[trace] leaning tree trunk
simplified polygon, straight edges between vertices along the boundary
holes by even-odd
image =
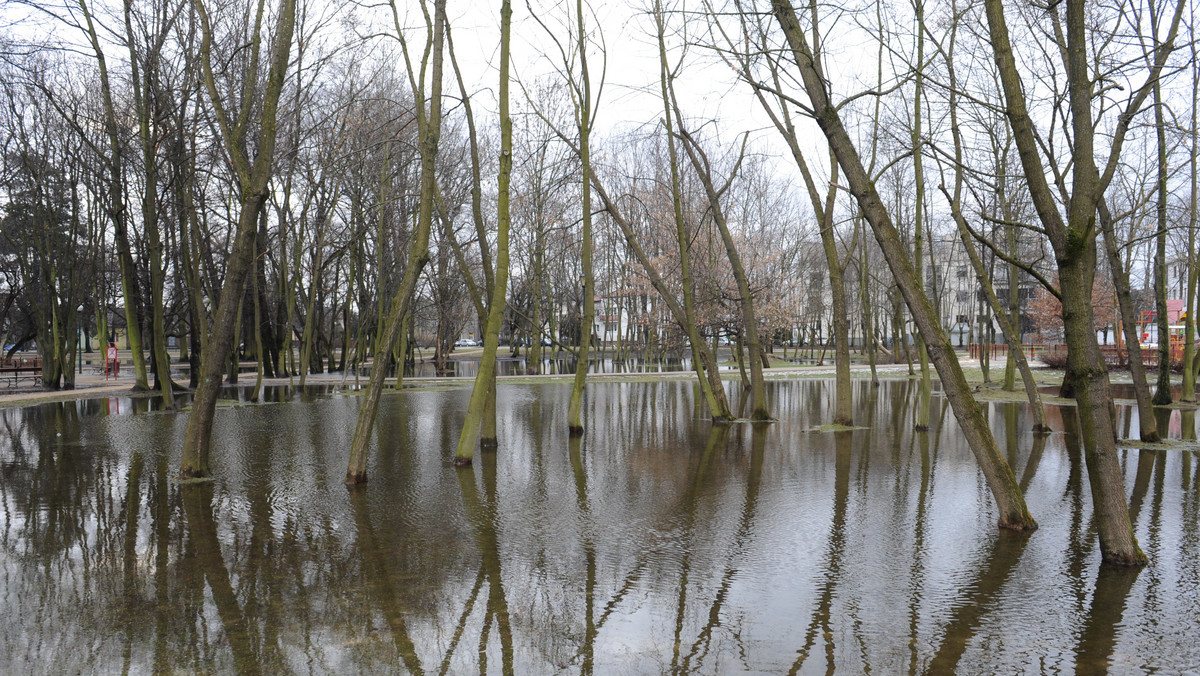
[[[893,223],[861,161],[852,141],[828,95],[826,81],[810,50],[794,10],[788,0],[772,0],[773,13],[788,42],[792,58],[797,66],[817,122],[841,165],[850,188],[872,229],[902,294],[925,341],[929,356],[938,372],[946,394],[966,441],[975,455],[997,505],[1000,527],[1015,530],[1036,529],[1036,523],[1030,514],[1011,468],[1003,457],[962,371],[949,340],[942,331],[938,315],[921,288],[921,282]]]
[[[681,279],[683,300],[682,304],[672,294],[634,232],[633,227],[610,197],[597,177],[593,174],[593,187],[608,213],[621,232],[625,241],[670,312],[673,320],[688,335],[693,362],[693,367],[709,410],[714,422],[727,423],[733,419],[717,368],[715,352],[703,343],[695,323],[694,294],[690,269],[690,257],[686,250],[681,250]],[[677,238],[680,236],[677,223]],[[687,242],[685,233],[683,241]]]
[[[956,225],[966,253],[987,300],[999,322],[1008,347],[1009,355],[1006,366],[1005,387],[1010,390],[1015,389],[1015,381],[1010,386],[1011,374],[1019,370],[1027,397],[1034,416],[1034,432],[1049,432],[1041,396],[1020,343],[1019,297],[1017,293],[1018,273],[1015,259],[1008,263],[1009,298],[1009,314],[1005,313],[973,241],[970,230],[961,210],[961,199],[963,183],[962,141],[957,118],[957,79],[952,60],[948,59],[950,87],[950,124],[954,141],[954,194],[946,194],[950,204],[952,217]],[[1015,256],[1016,248],[1015,226],[1010,224],[1008,228],[1008,249],[1010,255]],[[1006,199],[1002,190],[999,197],[1004,204],[1005,216],[1009,217]],[[1002,186],[1006,173],[1001,170],[999,178]]]
[[[226,359],[231,354],[234,335],[234,325],[241,307],[240,300],[245,287],[246,276],[253,261],[255,235],[258,213],[267,198],[265,192],[249,195],[242,203],[233,249],[228,260],[225,278],[218,303],[216,320],[201,359],[200,379],[192,404],[192,411],[186,428],[180,474],[181,479],[206,478],[210,473],[209,460],[215,407]]]
[[[1049,432],[1050,428],[1046,422],[1045,411],[1037,385],[1019,341],[1018,327],[1009,315],[1005,314],[980,258],[970,238],[969,230],[958,206],[958,199],[952,200],[952,213],[960,232],[960,236],[977,277],[996,318],[1000,325],[1008,347],[1009,361],[1020,374],[1034,417],[1034,424],[1033,428],[1035,432]],[[1014,284],[1015,276],[1010,276],[1010,285]],[[1009,275],[1013,275],[1011,265]]]
[[[1140,440],[1148,442],[1156,442],[1160,440],[1153,412],[1153,407],[1140,345],[1129,279],[1122,262],[1115,235],[1115,224],[1106,203],[1102,199],[1098,208],[1103,238],[1119,312],[1138,413]]]
[[[428,118],[425,117],[423,100],[417,111],[421,161],[421,193],[417,224],[410,243],[408,265],[399,288],[394,296],[380,336],[374,350],[374,359],[367,391],[362,404],[353,437],[345,482],[351,486],[367,482],[367,458],[370,440],[387,372],[392,362],[394,348],[404,324],[403,320],[410,307],[420,273],[429,259],[429,245],[436,191],[435,167],[440,139],[443,51],[445,19],[445,0],[436,0],[434,16],[431,80]]]
[[[252,161],[245,153],[238,135],[241,130],[229,128],[229,119],[221,103],[211,62],[212,28],[202,2],[195,3],[203,31],[201,54],[203,77],[210,100],[217,113],[223,143],[237,173],[242,195],[241,209],[217,307],[217,317],[201,361],[201,375],[186,428],[180,473],[180,479],[206,478],[210,473],[209,462],[215,406],[225,359],[231,352],[234,326],[247,276],[253,262],[258,214],[266,200],[276,137],[277,108],[290,55],[296,10],[296,0],[280,0],[272,55],[261,112],[257,152]],[[251,48],[257,51],[257,40]]]

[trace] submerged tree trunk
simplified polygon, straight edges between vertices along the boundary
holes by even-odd
[[[1034,432],[1051,432],[1046,420],[1044,408],[1038,388],[1019,341],[1019,333],[1010,316],[1005,314],[976,249],[970,239],[970,235],[956,196],[952,201],[952,214],[959,228],[960,236],[972,266],[996,318],[999,322],[1008,347],[1008,362],[1020,373],[1024,387],[1034,418]]]
[[[1156,208],[1157,230],[1155,237],[1154,280],[1156,317],[1158,340],[1158,374],[1155,392],[1152,400],[1154,404],[1162,406],[1171,404],[1173,400],[1170,378],[1171,366],[1170,332],[1167,305],[1167,273],[1166,250],[1168,230],[1167,202],[1168,196],[1168,177],[1166,132],[1160,81],[1156,79],[1153,86],[1157,151],[1157,169],[1156,184],[1158,195]],[[1154,14],[1155,10],[1152,2],[1150,12]]]
[[[265,203],[276,139],[276,115],[290,53],[296,12],[296,0],[280,0],[266,89],[260,113],[261,128],[257,141],[257,154],[250,160],[243,145],[245,128],[232,127],[218,90],[212,63],[212,28],[201,1],[195,1],[203,32],[201,55],[205,85],[218,120],[223,144],[237,174],[242,196],[234,243],[229,257],[217,307],[217,317],[201,361],[201,375],[185,433],[180,475],[181,480],[208,477],[214,412],[224,361],[231,352],[234,326],[247,275],[253,262],[258,213]],[[259,28],[256,24],[251,50],[256,53],[259,48]],[[241,101],[242,106],[252,106],[252,101]]]
[[[510,178],[512,174],[512,119],[509,113],[509,47],[512,16],[512,8],[509,0],[504,0],[500,10],[500,154],[498,182],[496,252],[496,274],[493,278],[491,303],[487,310],[487,324],[484,330],[484,350],[467,408],[467,418],[463,422],[454,461],[456,466],[470,465],[475,454],[475,444],[479,441],[481,425],[488,400],[496,401],[496,360],[500,339],[500,325],[504,318],[504,300],[509,281],[509,233],[510,219],[509,200]]]
[[[711,165],[700,147],[682,127],[682,117],[676,104],[675,109],[676,121],[680,128],[679,134],[683,137],[685,148],[706,192],[712,217],[718,228],[739,291],[741,311],[750,368],[750,383],[752,398],[752,411],[749,418],[758,421],[770,420],[770,414],[766,399],[766,391],[763,371],[766,361],[759,331],[753,296],[745,270],[727,222],[721,202],[721,195],[728,186],[728,182],[719,189],[714,185],[711,173]],[[848,364],[849,354],[843,343],[839,347],[846,349],[845,356]],[[845,325],[845,310],[843,306],[841,318]],[[742,341],[739,340],[739,356]],[[662,53],[665,62],[665,47]],[[729,180],[736,174],[736,168]]]
[[[572,86],[576,91],[576,121],[579,134],[579,144],[578,148],[582,174],[581,197],[582,223],[581,261],[583,277],[583,314],[581,318],[579,349],[568,409],[568,424],[570,435],[580,436],[584,431],[581,413],[583,395],[589,363],[592,328],[595,322],[595,278],[593,272],[592,200],[590,175],[591,171],[590,135],[593,122],[591,81],[588,66],[585,28],[583,16],[584,9],[582,0],[576,0],[577,54],[580,62],[582,84]]]
[[[913,107],[913,117],[910,141],[914,169],[913,260],[915,271],[915,282],[925,295],[924,253],[925,185],[923,166],[922,117],[922,107],[924,72],[924,0],[914,0],[918,28]],[[932,403],[932,384],[929,363],[930,358],[925,331],[917,331],[915,338],[916,349],[920,371],[920,399],[916,412],[915,430],[928,430]]]
[[[1002,326],[1009,348],[1009,356],[1006,363],[1003,385],[1005,391],[1015,391],[1015,381],[1017,361],[1013,359],[1014,349],[1021,354],[1021,360],[1024,361],[1020,337],[1021,328],[1020,309],[1019,269],[1015,262],[1018,255],[1017,228],[1009,208],[1007,197],[1003,192],[1001,196],[1005,218],[1009,222],[1006,228],[1008,254],[1013,260],[1007,264],[1008,287],[1007,310],[1007,329]],[[1003,316],[1003,311],[999,306],[995,306],[993,312],[998,317]],[[1000,177],[1004,181],[1007,172]]]
[[[1143,105],[1171,50],[1186,1],[1180,0],[1166,42],[1156,50],[1147,81],[1131,96],[1112,133],[1112,150],[1102,175],[1097,167],[1095,154],[1094,85],[1088,51],[1088,8],[1085,0],[1065,0],[1065,38],[1062,54],[1066,66],[1071,132],[1071,191],[1064,220],[1059,199],[1048,183],[1011,45],[1002,0],[985,0],[992,50],[1004,96],[1007,117],[1014,136],[1034,207],[1053,247],[1059,271],[1064,329],[1068,350],[1067,375],[1074,387],[1103,562],[1125,565],[1141,565],[1147,561],[1134,536],[1125,497],[1123,476],[1116,450],[1108,375],[1096,338],[1091,303],[1096,264],[1096,214],[1100,202],[1114,172],[1130,121]]]
[[[457,467],[471,464],[477,442],[480,437],[481,424],[486,402],[489,398],[494,402],[496,356],[499,344],[499,334],[503,318],[509,269],[510,183],[512,164],[512,122],[509,110],[511,6],[510,0],[503,0],[501,11],[501,29],[499,98],[501,141],[498,178],[496,266],[487,322],[484,331],[484,350],[460,436],[454,462]]]
[[[150,289],[151,345],[155,376],[164,408],[170,410],[175,408],[170,362],[166,344],[164,299],[165,275],[163,264],[163,241],[160,228],[158,203],[159,181],[157,150],[159,139],[155,137],[157,122],[161,114],[157,90],[156,55],[166,35],[165,29],[142,65],[137,51],[131,16],[131,3],[124,3],[124,21],[129,52],[134,106],[138,122],[138,136],[142,150],[144,182],[141,198],[144,233],[148,254]]]
[[[859,262],[859,282],[860,302],[862,314],[863,334],[871,375],[871,387],[879,387],[880,383],[877,370],[878,338],[874,323],[875,319],[874,311],[872,307],[869,285],[870,279],[867,248],[864,240],[862,240]],[[861,227],[861,213],[856,219],[856,229]],[[847,364],[846,384],[849,388],[849,369]]]
[[[947,396],[967,442],[976,457],[997,505],[999,527],[1017,530],[1036,528],[1011,468],[1001,454],[987,422],[974,398],[948,339],[941,329],[938,315],[923,292],[919,280],[897,232],[836,110],[829,101],[826,81],[810,50],[793,8],[787,0],[772,0],[773,13],[788,42],[791,58],[797,66],[817,122],[841,165],[852,192],[872,229],[902,294],[921,332],[925,336],[930,358],[937,369]]]
[[[429,243],[436,192],[435,168],[441,132],[441,107],[445,13],[445,0],[436,0],[433,19],[431,85],[427,117],[422,90],[416,84],[403,35],[397,23],[396,28],[409,66],[410,80],[422,101],[416,108],[421,160],[421,193],[417,224],[410,243],[408,265],[399,288],[394,296],[381,334],[375,346],[374,359],[368,386],[360,411],[353,437],[345,480],[347,484],[356,485],[367,481],[367,454],[387,371],[391,366],[392,355],[422,269],[429,260]]]
[[[673,320],[688,336],[694,369],[708,408],[714,422],[723,423],[731,421],[733,417],[718,373],[715,352],[704,343],[696,327],[693,295],[687,251],[683,251],[681,264],[683,285],[683,303],[674,297],[635,234],[631,224],[608,194],[597,177],[593,174],[593,186],[606,211],[617,225],[625,241],[670,312]]]
[[[1065,338],[1067,346],[1067,371],[1073,385],[1081,431],[1084,441],[1085,459],[1104,561],[1128,565],[1145,563],[1146,559],[1133,535],[1125,494],[1122,471],[1117,453],[1111,393],[1107,371],[1097,343],[1093,326],[1090,292],[1095,271],[1094,246],[1090,257],[1086,253],[1065,265],[1060,261],[1060,272]]]
[[[829,273],[835,347],[835,407],[833,425],[853,425],[850,366],[848,307],[845,286],[845,273],[850,257],[843,261],[838,253],[834,227],[834,202],[837,190],[838,172],[836,157],[830,154],[830,175],[826,192],[823,200],[801,147],[787,101],[780,95],[777,110],[769,106],[761,89],[755,89],[755,95],[786,142],[803,178],[818,225],[825,260]],[[820,35],[815,20],[812,27],[814,50],[819,50]],[[873,346],[870,355],[873,385],[878,385]],[[772,66],[771,75],[777,90],[781,89],[779,72]],[[864,318],[869,314],[865,291],[863,292]],[[865,290],[866,272],[862,281]],[[855,238],[859,225],[856,221]],[[877,101],[876,118],[879,111]]]
[[[947,194],[952,216],[971,265],[1005,337],[1009,352],[1006,365],[1005,390],[1015,390],[1014,373],[1019,370],[1034,419],[1034,432],[1050,432],[1039,390],[1020,344],[1020,326],[1018,284],[1018,269],[1015,261],[1016,245],[1016,226],[1012,224],[1003,187],[1007,171],[997,171],[1000,186],[999,195],[1006,217],[1010,222],[1007,229],[1009,254],[1015,258],[1008,264],[1009,302],[1009,314],[1006,315],[972,239],[970,230],[960,208],[963,182],[962,139],[958,124],[958,108],[957,79],[953,61],[953,36],[952,47],[947,58],[950,84],[949,105],[951,131],[954,142],[954,188],[952,194]]]
[[[1197,210],[1200,206],[1197,162],[1199,149],[1197,141],[1199,136],[1197,106],[1200,101],[1200,69],[1198,65],[1194,23],[1189,27],[1192,76],[1192,99],[1190,125],[1190,203],[1187,232],[1187,253],[1188,269],[1184,302],[1185,317],[1183,339],[1183,370],[1181,402],[1196,403],[1196,320],[1198,275],[1200,271],[1200,256],[1197,252]]]
[[[715,351],[711,352],[707,361],[701,359],[700,350],[707,350],[696,326],[695,293],[691,266],[690,239],[684,219],[678,163],[673,134],[673,124],[670,113],[667,80],[670,76],[665,55],[660,47],[659,69],[661,94],[664,107],[663,122],[667,131],[667,142],[671,174],[671,190],[676,240],[680,257],[680,276],[683,300],[682,312],[674,312],[676,320],[687,334],[692,348],[694,365],[714,420],[720,422],[733,419],[722,385],[716,377],[717,365]],[[671,305],[666,287],[659,279],[655,285],[666,302]],[[656,7],[656,20],[659,25],[659,35],[663,32],[661,2]],[[634,238],[630,228],[621,227],[626,239],[632,245]],[[642,253],[639,257],[645,268],[649,261]],[[634,249],[635,253],[642,251],[640,245]],[[657,278],[657,274],[651,274],[652,283]],[[610,200],[605,199],[606,206],[611,206]],[[614,218],[620,226],[622,220]],[[705,369],[709,371],[705,380]]]
[[[1139,417],[1139,432],[1141,441],[1156,442],[1160,440],[1153,414],[1153,407],[1140,345],[1129,279],[1124,269],[1116,240],[1114,219],[1105,201],[1101,199],[1098,209],[1105,248],[1122,327],[1122,331],[1129,357],[1128,361]]]

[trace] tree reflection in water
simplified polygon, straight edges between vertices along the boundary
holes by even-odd
[[[1024,405],[988,403],[992,424],[1043,527],[1025,538],[994,534],[990,503],[951,416],[938,416],[927,433],[908,425],[915,389],[906,381],[856,384],[855,431],[812,432],[827,419],[831,383],[812,380],[770,384],[778,423],[717,428],[696,419],[693,383],[597,383],[589,385],[586,436],[569,440],[563,424],[566,389],[552,385],[501,387],[502,445],[466,471],[448,465],[465,397],[461,391],[405,392],[385,398],[371,483],[348,494],[341,482],[347,426],[357,413],[357,398],[288,395],[278,404],[226,408],[220,414],[218,480],[205,487],[169,483],[184,417],[128,402],[74,402],[0,412],[0,573],[0,672],[95,672],[716,673],[735,671],[894,673],[1179,670],[1200,660],[1191,630],[1200,620],[1200,601],[1190,592],[1200,572],[1200,471],[1193,451],[1128,450],[1123,460],[1136,532],[1153,563],[1138,575],[1100,568],[1077,421],[1068,406],[1047,410],[1063,434],[1031,435]],[[1195,436],[1195,412],[1183,411],[1169,419],[1171,434]]]

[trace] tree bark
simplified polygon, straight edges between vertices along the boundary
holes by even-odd
[[[1116,451],[1108,375],[1095,335],[1091,299],[1096,263],[1096,216],[1099,203],[1114,171],[1130,121],[1147,99],[1150,83],[1156,80],[1171,50],[1185,2],[1179,1],[1169,37],[1158,50],[1146,84],[1133,93],[1112,134],[1112,150],[1102,176],[1095,160],[1093,106],[1094,85],[1088,60],[1087,11],[1085,0],[1065,0],[1066,42],[1062,52],[1066,66],[1072,140],[1071,192],[1065,222],[1056,195],[1050,190],[1012,49],[1001,0],[984,0],[994,58],[1003,89],[1006,111],[1035,209],[1048,235],[1058,263],[1065,336],[1068,348],[1067,375],[1075,391],[1103,562],[1125,565],[1141,565],[1147,561],[1134,536],[1126,504],[1122,473]]]
[[[796,64],[816,120],[837,158],[853,194],[872,229],[892,272],[898,287],[926,341],[930,358],[938,372],[948,399],[969,446],[975,455],[997,505],[999,527],[1016,530],[1028,530],[1036,527],[1011,468],[1003,457],[983,415],[971,392],[949,340],[942,331],[937,314],[924,293],[906,250],[838,114],[829,100],[825,82],[817,68],[791,4],[786,0],[772,0],[773,13],[788,42],[792,59]]]
[[[1200,69],[1198,65],[1194,23],[1189,28],[1192,75],[1190,134],[1191,144],[1189,162],[1190,204],[1187,234],[1187,251],[1188,269],[1184,302],[1185,313],[1184,332],[1183,370],[1181,402],[1196,403],[1196,324],[1198,276],[1200,272],[1200,259],[1197,255],[1197,210],[1200,206],[1200,187],[1198,183],[1198,159],[1200,134],[1197,106],[1200,101]]]
[[[134,390],[149,390],[141,330],[139,306],[141,294],[128,231],[128,210],[124,198],[124,187],[123,152],[121,148],[120,129],[112,96],[106,61],[87,3],[80,0],[79,5],[84,18],[87,34],[96,56],[105,118],[104,123],[110,154],[107,162],[112,216],[122,282],[122,297],[126,319],[126,334],[133,362],[135,379]]]
[[[1153,407],[1140,345],[1129,279],[1123,265],[1116,240],[1114,220],[1105,201],[1101,199],[1098,209],[1106,253],[1122,326],[1123,335],[1129,357],[1128,361],[1138,411],[1140,440],[1155,443],[1160,440],[1153,413]]]
[[[577,51],[580,63],[582,85],[572,84],[575,94],[576,120],[579,133],[579,155],[582,173],[581,197],[582,205],[582,228],[581,259],[583,278],[583,315],[581,320],[579,350],[568,409],[568,424],[570,435],[579,436],[584,431],[581,413],[583,395],[589,363],[592,328],[595,322],[595,279],[593,271],[593,253],[590,136],[593,123],[591,78],[588,67],[586,39],[582,0],[576,0],[577,38]]]
[[[1157,331],[1158,337],[1158,370],[1156,387],[1152,401],[1156,405],[1163,406],[1171,404],[1173,400],[1170,381],[1171,363],[1170,334],[1167,305],[1167,272],[1166,249],[1168,229],[1167,203],[1168,191],[1167,141],[1160,80],[1156,79],[1153,88],[1157,150],[1157,166],[1156,185],[1158,196],[1156,207],[1157,230],[1155,237],[1154,282]],[[1151,3],[1151,13],[1155,12]]]
[[[230,125],[219,95],[211,62],[212,29],[202,0],[193,0],[201,21],[203,33],[201,55],[205,84],[219,124],[223,143],[237,173],[242,195],[236,233],[217,307],[217,317],[201,361],[201,374],[185,433],[180,475],[181,480],[205,478],[210,474],[209,461],[213,421],[223,365],[231,351],[235,318],[245,286],[246,276],[253,262],[258,213],[265,202],[276,138],[276,114],[290,53],[296,13],[296,0],[280,0],[267,86],[260,114],[261,126],[256,154],[252,163],[241,146],[241,129]],[[253,46],[257,49],[259,35],[256,29]],[[252,102],[243,100],[242,105],[250,106]]]
[[[366,394],[360,411],[352,441],[345,482],[351,486],[367,482],[367,458],[371,436],[386,375],[392,363],[393,351],[403,324],[403,318],[409,310],[420,272],[429,260],[429,245],[436,191],[435,168],[441,132],[443,53],[446,20],[444,0],[436,0],[433,22],[432,45],[431,91],[427,118],[423,99],[416,110],[421,154],[421,193],[417,224],[410,243],[408,265],[399,288],[394,296],[382,331],[375,346],[373,364]],[[414,85],[414,94],[423,98],[423,91]],[[398,18],[395,26],[400,36]]]
[[[512,121],[509,110],[511,7],[511,0],[502,0],[501,15],[499,105],[501,137],[498,180],[496,268],[492,284],[492,293],[487,322],[484,332],[484,350],[472,392],[454,460],[456,467],[471,464],[477,442],[480,438],[481,426],[487,400],[494,401],[496,358],[499,345],[499,334],[503,318],[509,269],[510,192],[512,162]]]

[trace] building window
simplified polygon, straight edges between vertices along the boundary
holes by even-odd
[[[969,291],[961,290],[956,292],[956,298],[959,303],[964,303],[969,302]]]
[[[961,279],[966,278],[968,274],[968,269],[966,265],[959,265],[957,268],[957,277]]]

